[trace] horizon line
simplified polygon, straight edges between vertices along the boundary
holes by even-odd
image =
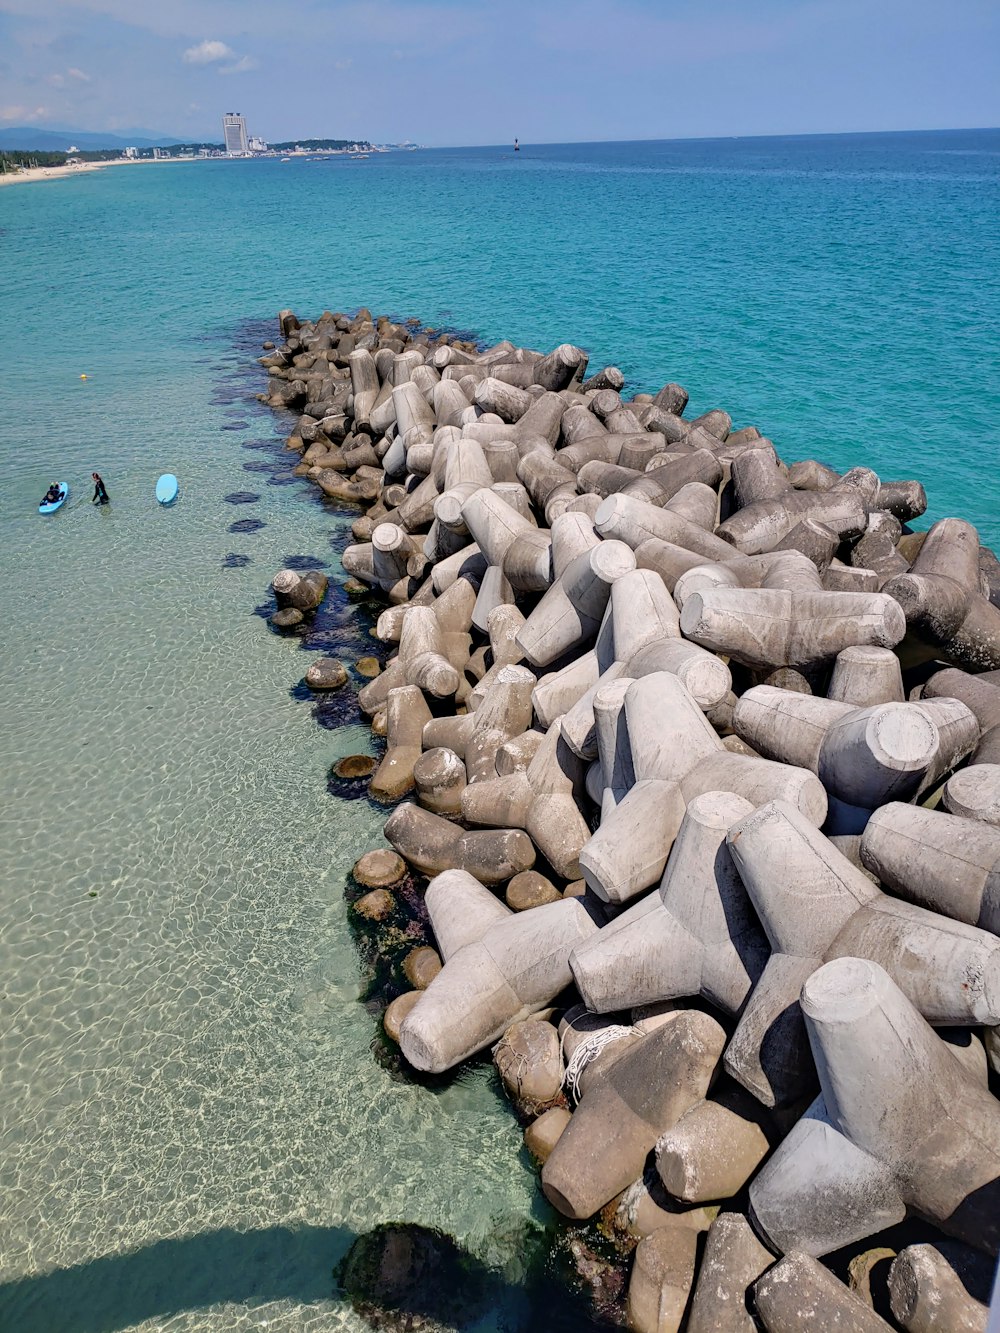
[[[901,134],[979,133],[1000,132],[1000,126],[936,126],[932,127],[902,127],[860,130],[824,130],[738,134],[719,133],[668,137],[659,135],[625,138],[566,140],[524,140],[517,136],[520,146],[549,147],[583,146],[600,144],[659,143],[676,143],[755,140],[762,139],[794,139]],[[346,142],[360,142],[407,145],[428,150],[442,150],[472,148],[501,148],[509,145],[514,139],[492,142],[462,143],[419,143],[412,140],[378,141],[365,136],[352,138],[337,135],[307,134],[275,140],[284,143],[296,141],[338,138]],[[42,133],[100,135],[104,134],[118,138],[128,137],[119,131],[111,130],[68,129],[42,125],[0,127],[0,133],[22,130]],[[198,142],[209,143],[209,139],[186,138],[162,135],[160,147]],[[141,137],[150,137],[147,130]]]
[[[517,139],[522,148],[527,144],[538,147],[557,147],[579,145],[624,143],[675,143],[787,138],[845,137],[853,135],[970,133],[1000,132],[999,126],[967,126],[875,129],[877,130],[836,130],[758,133],[754,134],[721,134],[677,136],[673,137],[657,136],[625,138],[544,141]],[[432,144],[416,145],[429,149],[504,147],[513,140],[494,143]]]

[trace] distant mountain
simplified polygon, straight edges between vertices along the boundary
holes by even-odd
[[[42,129],[35,127],[13,127],[0,130],[0,149],[47,151],[64,151],[74,146],[81,150],[124,149],[127,145],[139,148],[162,147],[183,142],[182,136],[163,136],[154,131],[138,131],[124,135],[67,130]]]

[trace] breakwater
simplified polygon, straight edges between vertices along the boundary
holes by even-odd
[[[376,635],[397,651],[357,697],[387,747],[368,791],[394,808],[384,827],[389,844],[356,864],[360,914],[389,923],[407,867],[430,880],[423,898],[435,944],[406,957],[407,990],[385,1012],[385,1028],[414,1070],[437,1075],[490,1047],[553,1206],[574,1222],[598,1217],[633,1256],[623,1307],[632,1329],[799,1328],[806,1308],[815,1326],[914,1327],[927,1305],[947,1306],[949,1327],[984,1324],[982,1260],[1000,1245],[996,1024],[1000,1023],[1000,945],[994,880],[1000,863],[1000,566],[969,523],[945,518],[925,533],[910,529],[927,504],[919,480],[884,480],[862,465],[842,475],[814,460],[785,466],[772,443],[719,408],[688,419],[681,385],[623,399],[624,376],[566,343],[549,353],[430,335],[365,311],[304,323],[282,311],[280,345],[267,351],[268,403],[299,414],[288,445],[303,454],[297,469],[331,498],[363,508],[342,561],[352,580],[385,596]],[[320,571],[282,569],[273,579],[276,629],[295,629],[328,591]],[[310,668],[312,688],[344,688],[345,674],[325,660]]]

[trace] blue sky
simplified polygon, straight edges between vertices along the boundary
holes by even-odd
[[[0,0],[0,126],[29,124],[112,131],[143,127],[186,138],[220,138],[223,111],[243,110],[251,133],[273,140],[311,136],[416,141],[431,145],[587,140],[990,126],[1000,125],[1000,2],[994,0],[710,0],[624,0],[616,4],[587,0],[297,0],[286,6],[249,0]]]

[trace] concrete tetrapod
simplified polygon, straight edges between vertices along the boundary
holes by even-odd
[[[681,615],[682,634],[699,645],[723,654],[753,669],[772,669],[785,666],[806,670],[821,667],[849,646],[862,645],[892,648],[905,636],[905,619],[898,604],[885,594],[813,591],[795,592],[779,588],[735,588],[717,587],[689,595]]]
[[[695,644],[677,637],[658,639],[642,647],[625,661],[624,672],[636,679],[654,672],[667,671],[678,676],[699,706],[708,713],[725,699],[732,689],[732,677],[728,667],[720,658]]]
[[[436,875],[450,868],[464,868],[483,884],[501,884],[521,871],[530,869],[534,865],[535,851],[530,838],[519,829],[505,828],[464,832],[452,822],[410,802],[404,802],[395,809],[384,826],[385,836],[395,850],[416,869],[425,875]]]
[[[722,748],[720,739],[681,680],[671,672],[655,672],[633,682],[625,696],[625,713],[634,774],[637,780],[652,778],[678,782],[703,758],[716,754]]]
[[[837,833],[861,833],[870,811],[891,800],[912,797],[938,780],[974,749],[980,729],[973,713],[957,700],[937,698],[918,703],[887,703],[854,710],[847,704],[764,685],[747,690],[733,709],[733,729],[742,739],[767,757],[813,769],[836,804],[831,807],[829,829]]]
[[[932,1244],[920,1244],[907,1247],[898,1254],[890,1269],[889,1280],[892,1315],[908,1333],[986,1333],[989,1310],[967,1292],[960,1278],[941,1252]]]
[[[420,804],[433,813],[448,816],[459,815],[461,807],[461,794],[467,784],[466,766],[455,752],[445,747],[437,747],[424,752],[417,758],[412,767],[412,776]]]
[[[645,1159],[659,1136],[673,1125],[688,1108],[705,1098],[726,1040],[722,1027],[706,1013],[690,1009],[629,1047],[606,1068],[592,1077],[576,1111],[542,1170],[542,1186],[548,1200],[566,1217],[581,1219],[591,1216],[641,1175]]]
[[[903,701],[905,697],[899,660],[896,654],[888,648],[856,645],[843,649],[836,658],[827,694],[829,699],[863,708],[878,704]]]
[[[529,663],[537,667],[547,666],[567,652],[595,636],[605,611],[613,583],[636,567],[633,551],[622,542],[605,541],[576,557],[557,578],[528,617],[517,636],[517,642]]]
[[[697,553],[704,560],[728,561],[737,554],[730,545],[682,515],[667,508],[659,508],[645,500],[618,493],[607,497],[596,510],[594,521],[595,530],[604,538],[624,541],[634,550],[651,538]]]
[[[446,962],[460,949],[481,939],[492,926],[512,916],[510,909],[493,893],[468,872],[461,870],[446,870],[431,879],[425,892],[425,904],[441,958]]]
[[[552,540],[550,534],[540,530],[492,489],[479,489],[462,504],[461,516],[490,567],[500,568],[513,589],[519,592],[544,591],[552,583]]]
[[[894,802],[874,812],[860,843],[862,864],[875,873],[884,885],[902,897],[934,911],[1000,935],[1000,830],[960,816]]]
[[[566,740],[582,759],[596,756],[596,734],[594,729],[593,698],[597,690],[622,674],[624,661],[642,647],[660,638],[679,637],[678,617],[672,601],[655,573],[634,569],[615,582],[597,633],[594,648],[581,654],[564,667],[543,677],[533,696],[535,711],[543,726],[548,727],[558,717],[563,717]]]
[[[438,698],[445,698],[455,694],[459,686],[459,674],[446,655],[442,629],[432,607],[410,606],[405,613],[400,634],[399,658],[408,684],[415,685]]]
[[[1000,830],[1000,764],[974,762],[968,767],[960,770],[951,777],[945,785],[942,795],[942,804],[950,813],[981,822]]]
[[[443,1072],[499,1039],[510,1025],[544,1008],[570,982],[569,953],[597,928],[578,898],[563,900],[520,913],[491,926],[481,937],[453,953],[401,1025],[400,1046],[411,1065],[425,1072]]]
[[[598,761],[589,771],[599,770],[601,793],[594,803],[600,805],[602,819],[614,809],[635,783],[625,710],[625,699],[629,688],[633,682],[630,678],[621,677],[610,684],[603,685],[594,695],[595,727],[598,745]]]
[[[636,1250],[629,1286],[627,1309],[630,1329],[635,1333],[676,1333],[681,1328],[690,1290],[696,1271],[697,1233],[688,1227],[667,1225],[658,1229],[641,1240]]]
[[[493,661],[491,665],[470,693],[467,706],[473,711],[478,709],[497,676],[504,666],[520,664],[523,655],[515,643],[516,635],[524,622],[524,617],[516,606],[502,605],[494,608],[487,618],[487,628],[490,642],[489,646]]]
[[[789,492],[777,499],[758,501],[739,510],[718,527],[718,534],[746,555],[770,551],[800,522],[808,519],[819,522],[833,531],[842,539],[859,538],[866,530],[869,508],[859,490],[839,485],[826,492]]]
[[[748,1308],[748,1289],[764,1271],[773,1264],[775,1256],[761,1244],[746,1218],[738,1213],[722,1213],[713,1221],[709,1230],[689,1316],[688,1333],[754,1333],[757,1325]]]
[[[685,812],[685,803],[677,782],[652,779],[636,783],[602,819],[600,827],[582,846],[579,856],[580,871],[589,887],[604,901],[617,904],[628,902],[660,880]]]
[[[796,999],[804,982],[823,962],[842,957],[862,957],[885,967],[924,1016],[939,1026],[1000,1022],[1000,940],[984,931],[886,896],[798,811],[784,801],[772,801],[732,826],[728,835],[729,850],[771,944],[773,953],[742,1013],[726,1054],[726,1070],[766,1105],[786,1104],[807,1092],[813,1076]]]
[[[304,612],[313,610],[322,603],[328,588],[328,577],[319,570],[310,570],[303,573],[289,569],[282,569],[274,577],[271,585],[274,592],[277,604],[280,609],[294,608]]]
[[[369,786],[369,792],[373,799],[386,802],[396,801],[414,788],[414,766],[420,760],[422,752],[421,740],[424,726],[430,719],[431,715],[423,694],[414,684],[390,689],[387,698],[387,750]]]
[[[935,673],[924,685],[923,700],[941,697],[957,698],[968,706],[978,719],[982,735],[973,760],[975,765],[1000,763],[1000,689],[995,682],[983,676],[975,676],[954,667]]]
[[[752,805],[730,792],[709,792],[694,799],[687,809],[668,860],[659,891],[639,902],[574,951],[570,962],[579,992],[590,1011],[602,1012],[700,994],[730,1014],[737,1012],[764,968],[769,949],[725,842],[728,828],[752,812]]]
[[[496,759],[499,749],[509,740],[524,733],[531,724],[532,709],[531,697],[535,682],[535,676],[523,666],[509,665],[500,669],[475,712],[465,715],[469,720],[465,728],[466,738],[462,753],[467,769],[470,784],[496,778]]]
[[[911,1210],[974,1247],[995,1255],[1000,1244],[1000,1104],[959,1062],[885,970],[870,961],[846,956],[824,965],[808,979],[802,990],[801,1003],[822,1088],[821,1101],[793,1129],[751,1185],[751,1202],[757,1226],[779,1250],[801,1249],[818,1256],[874,1233]]]
[[[563,740],[560,722],[556,722],[545,735],[525,771],[470,784],[462,796],[462,813],[467,822],[524,828],[559,875],[570,880],[579,879],[579,853],[591,834],[575,799],[574,791],[582,788],[582,765]]]
[[[644,678],[640,689],[627,676],[602,686],[593,698],[599,751],[605,779],[601,826],[584,846],[579,864],[586,880],[597,896],[614,903],[628,902],[659,879],[688,801],[709,791],[732,791],[756,805],[775,798],[788,799],[819,827],[827,815],[827,798],[821,783],[808,770],[753,757],[726,753],[717,736],[701,719],[682,683],[655,674]],[[657,722],[666,753],[650,757],[643,741],[661,689],[674,704],[669,720],[672,730]],[[629,734],[633,729],[639,738],[639,766],[668,764],[674,776],[646,778],[637,782]],[[684,772],[703,744],[703,757]],[[631,697],[631,719],[626,730],[629,709],[623,707]]]
[[[731,678],[725,665],[693,645],[681,643],[676,607],[658,576],[653,571],[634,569],[613,584],[607,612],[598,633],[594,654],[601,675],[566,708],[563,720],[564,735],[575,752],[587,760],[596,757],[597,745],[593,701],[598,689],[622,675],[633,677],[667,669],[684,678],[686,674],[700,705],[721,699],[731,686]],[[536,694],[544,704],[544,692],[540,686]],[[706,692],[698,697],[699,684],[706,686]],[[568,680],[570,668],[558,674]]]
[[[891,1326],[826,1268],[808,1254],[797,1251],[789,1254],[761,1277],[754,1287],[754,1305],[767,1333],[800,1333],[803,1328],[822,1330],[831,1333],[891,1333]]]
[[[421,741],[425,749],[441,746],[451,749],[465,761],[470,782],[475,782],[496,776],[495,762],[499,752],[505,744],[521,735],[531,720],[531,694],[535,677],[525,668],[509,665],[500,668],[489,687],[480,697],[474,711],[459,715],[448,715],[431,719],[424,727]]]
[[[759,1106],[743,1092],[744,1104],[739,1108],[749,1112],[751,1118],[716,1099],[708,1099],[687,1111],[676,1124],[656,1141],[657,1172],[672,1197],[688,1204],[705,1203],[732,1197],[740,1191],[757,1169],[769,1150],[769,1140],[760,1124]]]
[[[724,747],[717,753],[701,759],[680,781],[682,795],[688,802],[708,791],[730,791],[742,797],[755,807],[772,800],[783,799],[794,805],[817,828],[822,827],[827,813],[827,795],[822,783],[808,769],[764,759],[754,754],[732,751]],[[738,743],[738,737],[726,738]]]
[[[911,639],[917,639],[928,645],[921,654],[925,660],[943,654],[957,666],[976,672],[1000,668],[1000,612],[981,592],[979,562],[979,538],[975,527],[962,520],[950,518],[934,523],[909,571],[889,580],[883,588],[903,609]]]

